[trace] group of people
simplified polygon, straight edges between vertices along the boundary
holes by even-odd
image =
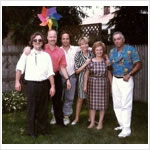
[[[78,123],[83,101],[87,98],[87,104],[89,112],[89,124],[88,128],[93,128],[95,125],[95,117],[96,111],[99,111],[99,120],[96,128],[99,130],[103,128],[103,121],[105,112],[108,107],[110,90],[111,91],[113,100],[113,106],[119,126],[114,129],[117,130],[122,130],[118,136],[119,137],[128,137],[131,133],[131,119],[133,96],[133,80],[132,76],[141,69],[141,62],[138,53],[134,47],[125,44],[125,40],[124,35],[120,32],[115,32],[113,35],[113,42],[116,47],[112,49],[108,56],[106,53],[106,47],[104,43],[100,41],[95,42],[92,48],[89,47],[88,42],[89,42],[87,37],[81,37],[78,42],[79,46],[74,46],[70,45],[70,34],[65,31],[61,33],[61,41],[62,45],[60,48],[56,45],[57,41],[57,32],[54,30],[48,30],[47,37],[48,42],[46,45],[43,35],[39,32],[34,33],[31,37],[29,44],[29,47],[26,47],[17,64],[16,69],[16,80],[15,87],[17,91],[21,91],[21,85],[20,80],[21,76],[25,71],[25,79],[27,82],[27,107],[28,131],[28,135],[35,137],[38,134],[44,134],[48,133],[48,108],[49,99],[52,99],[52,119],[49,124],[56,124],[64,126],[70,124],[70,117],[73,112],[72,107],[75,94],[76,84],[78,91],[78,96],[76,106],[75,118],[71,124],[71,125],[75,125]],[[64,105],[62,100],[62,99],[64,99]]]

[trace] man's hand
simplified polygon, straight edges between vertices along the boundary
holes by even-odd
[[[15,84],[15,89],[20,92],[21,90],[21,86],[20,82],[17,81]]]
[[[67,80],[66,85],[67,83],[67,90],[71,89],[71,85],[70,80]]]
[[[55,94],[55,88],[53,87],[51,87],[49,91],[50,96],[53,97]]]
[[[123,78],[124,81],[128,82],[129,78],[130,78],[130,74],[126,74]]]

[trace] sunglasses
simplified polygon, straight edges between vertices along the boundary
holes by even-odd
[[[33,42],[43,42],[43,40],[41,39],[34,39]]]

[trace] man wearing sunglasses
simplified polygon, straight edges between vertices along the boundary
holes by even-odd
[[[15,88],[17,91],[21,91],[22,87],[20,82],[21,74],[25,73],[25,79],[27,82],[27,119],[28,129],[27,134],[33,137],[35,137],[39,134],[47,134],[48,132],[48,111],[49,95],[52,97],[55,93],[54,74],[52,64],[52,62],[49,56],[46,52],[43,52],[44,43],[44,39],[42,34],[40,32],[36,32],[31,36],[29,44],[32,49],[31,53],[28,56],[23,53],[20,58],[17,64],[16,69],[16,77]]]
[[[55,84],[56,93],[55,94],[52,98],[53,107],[54,111],[54,114],[56,119],[56,123],[59,125],[64,125],[63,118],[63,110],[62,108],[63,106],[61,98],[62,98],[62,86],[61,82],[62,82],[60,73],[58,72],[61,71],[66,81],[66,87],[68,91],[71,87],[71,84],[69,78],[66,68],[67,64],[66,65],[66,60],[64,52],[56,45],[57,41],[57,34],[55,30],[49,30],[47,34],[47,38],[48,42],[45,46],[44,51],[48,53],[51,57],[53,66],[53,69],[55,74],[54,78]],[[26,47],[24,50],[27,55],[30,53],[30,47]]]

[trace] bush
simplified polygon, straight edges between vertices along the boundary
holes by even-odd
[[[24,94],[16,91],[11,91],[9,92],[3,92],[2,95],[2,109],[3,113],[13,112],[18,111],[24,110],[26,107],[27,103],[26,98]]]

